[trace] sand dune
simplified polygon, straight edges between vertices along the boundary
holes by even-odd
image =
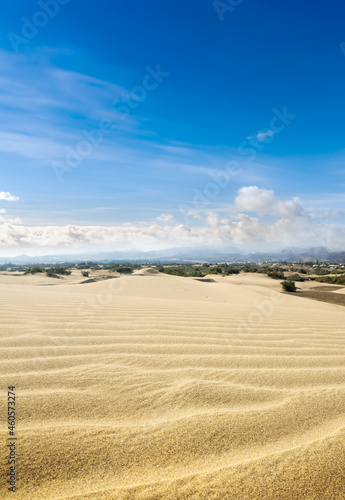
[[[223,278],[212,276],[213,282],[158,274],[146,269],[128,276],[82,284],[78,273],[62,280],[36,276],[0,276],[1,310],[0,374],[4,396],[1,400],[4,416],[7,385],[15,385],[17,395],[18,479],[16,495],[9,493],[4,480],[1,486],[0,498],[41,499],[302,499],[345,499],[345,311],[343,307],[282,294],[279,283],[264,276],[242,275]],[[4,418],[1,428],[3,443],[8,436]],[[2,459],[2,478],[6,477],[8,464]]]

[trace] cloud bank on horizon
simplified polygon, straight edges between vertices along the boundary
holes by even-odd
[[[172,214],[162,214],[152,221],[136,225],[129,222],[118,226],[83,226],[77,225],[29,227],[12,220],[3,220],[0,229],[0,248],[3,256],[9,251],[35,251],[41,254],[51,250],[56,253],[91,250],[122,250],[131,249],[152,250],[184,246],[203,246],[212,244],[219,247],[234,246],[247,251],[261,251],[281,249],[285,246],[326,246],[334,250],[344,249],[345,235],[345,226],[330,223],[330,217],[336,219],[341,215],[336,212],[330,213],[310,210],[304,207],[298,197],[288,200],[280,200],[273,191],[253,186],[247,186],[239,189],[231,209],[231,215],[224,217],[208,210],[199,210],[199,227],[194,227],[176,222]],[[263,222],[259,217],[265,215],[273,216],[271,221]]]

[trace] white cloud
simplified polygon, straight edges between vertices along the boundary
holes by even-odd
[[[246,137],[252,142],[271,142],[272,139],[270,139],[276,132],[273,131],[269,129],[263,129],[253,135]]]
[[[266,130],[268,131],[259,131],[259,132],[255,134],[256,139],[257,137],[258,142],[262,142],[266,140],[269,137],[273,136],[275,133],[275,132],[271,130]]]
[[[4,192],[0,192],[0,200],[9,201],[18,201],[20,197],[12,195],[10,192],[6,192],[2,191]]]
[[[238,211],[247,212],[254,212],[260,215],[269,215],[278,216],[286,218],[306,216],[306,213],[299,198],[295,197],[286,201],[282,201],[274,195],[274,191],[260,188],[256,186],[249,186],[247,187],[243,187],[238,190],[238,194],[235,200],[235,206]]]
[[[22,220],[18,217],[2,216],[1,214],[0,218],[0,222],[4,223],[17,224],[22,224]],[[1,247],[1,243],[0,245]]]
[[[219,224],[219,220],[217,214],[211,212],[209,213],[208,214],[206,220],[206,224],[211,227],[217,227]]]
[[[272,190],[261,189],[256,186],[250,186],[248,187],[243,187],[238,190],[238,194],[235,200],[235,204],[236,208],[240,211],[247,212],[255,212],[259,213],[264,214],[270,213],[275,202],[275,198],[274,191]]]
[[[155,219],[159,221],[160,222],[171,222],[173,219],[173,215],[169,214],[166,214],[164,213],[162,214]]]
[[[135,248],[146,250],[180,246],[217,245],[235,245],[245,250],[256,251],[272,250],[286,246],[326,246],[335,250],[343,250],[345,246],[345,225],[335,225],[314,216],[312,211],[305,209],[299,199],[280,200],[272,190],[261,189],[256,186],[250,186],[239,189],[235,205],[238,211],[232,218],[220,217],[216,213],[208,211],[191,212],[192,220],[198,217],[198,226],[194,227],[186,224],[178,224],[162,225],[157,222],[169,222],[173,220],[171,214],[164,213],[151,223],[128,223],[116,226],[82,226],[76,225],[27,227],[17,219],[11,219],[4,211],[0,217],[0,242],[1,252],[4,256],[9,249],[34,251],[39,253],[51,251],[58,253],[63,253],[81,250],[114,250]],[[260,214],[269,214],[274,218],[271,222],[265,223],[259,219]],[[245,212],[257,213],[259,216],[253,216]]]
[[[329,222],[339,219],[343,218],[344,216],[344,212],[335,209],[325,210],[318,210],[313,208],[309,208],[308,211],[310,215],[316,219],[322,219]]]
[[[243,214],[239,214],[237,220],[209,218],[203,226],[197,228],[179,224],[168,226],[162,226],[154,223],[143,226],[134,225],[106,227],[102,226],[79,226],[71,225],[63,226],[29,227],[15,223],[6,222],[0,225],[0,246],[4,255],[7,249],[12,248],[31,249],[48,248],[57,251],[87,250],[96,249],[101,250],[139,248],[146,250],[178,246],[219,245],[234,244],[245,249],[261,250],[278,248],[286,245],[305,246],[327,246],[331,248],[338,249],[345,247],[345,226],[334,226],[304,219],[297,220],[279,219],[270,224],[264,224],[258,218]]]
[[[0,209],[0,223],[5,223],[18,224],[22,224],[22,222],[20,218],[18,217],[12,217],[8,215],[7,214],[7,210],[5,209]],[[8,194],[10,193],[6,193],[4,194]],[[0,195],[1,197],[1,192]],[[1,247],[1,243],[0,245]]]
[[[193,211],[187,211],[186,215],[192,219],[197,220],[201,219],[201,216],[197,210]]]

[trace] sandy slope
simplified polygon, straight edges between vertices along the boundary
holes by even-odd
[[[0,276],[1,310],[1,349],[2,415],[1,436],[4,444],[8,433],[4,422],[7,385],[15,385],[17,394],[17,452],[18,490],[16,494],[7,494],[4,479],[1,484],[0,498],[40,499],[71,498],[87,499],[345,499],[345,311],[342,307],[281,294],[277,282],[266,277],[252,275],[220,278],[207,282],[141,271],[134,275],[81,285],[76,275],[62,281],[36,276]],[[2,447],[2,479],[7,475],[6,454]]]

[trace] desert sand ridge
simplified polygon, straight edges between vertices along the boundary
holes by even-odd
[[[23,499],[244,499],[345,499],[345,307],[281,294],[279,283],[264,276],[242,275],[224,278],[212,276],[211,282],[154,273],[148,268],[110,280],[85,283],[75,274],[60,280],[45,277],[0,275],[1,308],[0,379],[5,392],[8,385],[16,385],[18,421],[18,498]],[[6,490],[6,484],[2,481],[1,498],[14,498]],[[7,436],[7,427],[4,421],[1,430],[4,443]],[[6,462],[1,460],[2,478],[7,474]],[[1,401],[5,415],[5,396]]]

